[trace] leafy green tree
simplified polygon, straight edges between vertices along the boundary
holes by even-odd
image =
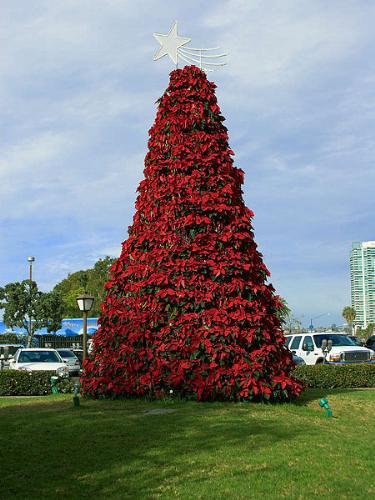
[[[288,318],[291,314],[291,310],[288,305],[286,300],[282,297],[278,296],[279,304],[279,306],[276,314],[278,318],[282,324],[286,324]]]
[[[301,322],[297,318],[293,316],[292,312],[288,305],[286,300],[279,296],[279,302],[280,304],[277,313],[277,315],[284,329],[289,331],[290,334],[295,330],[301,328]]]
[[[109,280],[111,267],[117,259],[108,256],[103,259],[99,259],[95,264],[88,281],[87,287],[87,291],[95,297],[94,306],[96,312],[95,316],[99,315],[101,311],[100,308],[100,304],[105,300],[106,291],[104,288],[105,283]]]
[[[40,318],[44,318],[44,322],[48,332],[54,332],[61,328],[61,324],[63,316],[63,303],[61,295],[59,292],[51,292],[47,293],[43,293],[38,306],[40,314],[39,313]]]
[[[84,291],[83,287],[78,286],[77,288],[73,288],[68,291],[67,294],[63,296],[64,317],[71,317],[69,318],[75,317],[80,314],[77,304],[77,296],[81,295]]]
[[[63,304],[63,317],[76,317],[81,315],[76,300],[77,296],[81,294],[85,291],[93,296],[95,300],[92,308],[88,315],[91,317],[97,317],[100,313],[100,305],[103,301],[105,297],[104,285],[109,280],[109,270],[116,259],[107,256],[103,259],[99,259],[92,268],[75,272],[69,275],[54,287],[54,291],[61,293]]]
[[[5,324],[12,328],[16,327],[25,329],[28,339],[28,346],[31,346],[34,331],[46,326],[49,333],[61,328],[62,312],[62,302],[61,295],[55,292],[44,293],[40,291],[34,281],[25,280],[21,282],[9,283],[0,289],[0,309],[4,309],[3,319]],[[30,317],[32,320],[32,325],[30,330]]]
[[[343,308],[342,315],[345,320],[348,323],[350,330],[351,333],[353,329],[353,323],[355,319],[356,315],[356,313],[353,307],[349,306],[347,306]]]
[[[370,323],[366,326],[368,327],[364,330],[366,338],[372,336],[374,334],[375,324],[371,323]]]
[[[368,336],[367,333],[367,329],[365,329],[360,326],[358,328],[357,326],[355,333],[358,338],[364,341],[366,340]]]

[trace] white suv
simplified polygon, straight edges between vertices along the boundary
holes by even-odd
[[[293,335],[287,335],[285,338],[285,344],[291,352],[302,358],[307,365],[313,365],[325,362],[331,364],[369,363],[375,363],[375,353],[373,350],[359,346],[347,336],[342,334],[325,332],[327,333],[313,333]],[[328,352],[324,352],[322,349],[323,342],[325,339],[329,345],[332,341],[332,349]]]

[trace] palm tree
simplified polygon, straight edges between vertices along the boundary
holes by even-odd
[[[351,333],[352,331],[353,326],[353,322],[356,316],[356,313],[353,307],[349,306],[345,306],[342,312],[342,315],[347,322],[350,328]]]

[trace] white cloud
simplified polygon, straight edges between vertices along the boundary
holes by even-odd
[[[0,196],[4,204],[3,215],[7,216],[7,209],[13,211],[22,200],[20,200],[20,192],[25,191],[32,193],[33,189],[40,187],[40,183],[45,179],[50,177],[49,167],[49,163],[57,157],[71,148],[73,143],[72,137],[67,133],[61,133],[45,132],[36,136],[28,138],[17,144],[12,144],[4,148],[2,156],[0,160]]]
[[[137,16],[138,9],[136,3],[124,0],[118,3],[99,0],[82,0],[78,3],[73,0],[64,0],[64,2],[36,1],[31,10],[29,3],[18,0],[5,2],[2,15],[2,28],[4,43],[0,67],[6,75],[19,77],[32,71],[35,74],[48,72],[48,78],[65,75],[71,76],[74,71],[90,72],[90,79],[112,70],[124,70],[128,64],[133,64],[148,44],[142,31],[136,31],[136,26],[132,23]],[[126,36],[125,28],[131,29],[132,37]],[[137,51],[132,50],[135,38],[137,42]]]
[[[302,0],[271,0],[266,3],[262,1],[229,0],[213,15],[206,16],[206,25],[220,30],[221,44],[230,50],[230,79],[234,76],[244,85],[261,89],[268,86],[290,85],[292,90],[301,82],[311,78],[312,73],[327,69],[327,64],[336,64],[354,54],[361,46],[370,33],[363,29],[363,23],[375,8],[361,9],[357,2],[348,1],[343,8],[342,3]]]
[[[2,207],[0,259],[0,282],[24,275],[24,253],[36,253],[40,282],[47,288],[70,271],[88,267],[99,257],[118,253],[134,211],[135,190],[142,176],[147,134],[155,113],[154,103],[168,82],[169,62],[152,63],[152,55],[155,48],[152,32],[168,29],[173,19],[179,19],[181,35],[191,36],[195,46],[221,45],[229,54],[227,68],[208,77],[218,82],[217,94],[228,124],[231,144],[237,154],[236,163],[246,171],[244,191],[249,206],[255,210],[256,240],[260,242],[276,284],[296,308],[319,311],[325,301],[335,308],[347,297],[346,247],[352,239],[371,239],[373,170],[374,140],[374,76],[372,56],[375,45],[372,23],[375,6],[367,1],[279,0],[235,0],[199,2],[100,0],[35,1],[31,9],[29,1],[7,0],[2,7],[2,40],[0,98],[2,106],[0,180]],[[326,275],[311,276],[321,263],[329,262],[337,271],[326,269]],[[305,273],[304,258],[313,266]],[[323,290],[329,290],[334,300],[329,299]]]

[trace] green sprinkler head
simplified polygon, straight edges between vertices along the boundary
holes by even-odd
[[[328,417],[332,417],[333,415],[333,413],[329,404],[327,398],[321,398],[319,402],[320,407],[324,409],[325,410],[325,414],[324,415]]]
[[[75,407],[79,407],[80,406],[79,389],[79,383],[75,383],[74,386],[74,391],[73,402]]]
[[[57,376],[51,376],[50,380],[51,384],[51,391],[54,395],[55,394],[59,393],[59,390],[57,385],[58,381],[59,380]]]

